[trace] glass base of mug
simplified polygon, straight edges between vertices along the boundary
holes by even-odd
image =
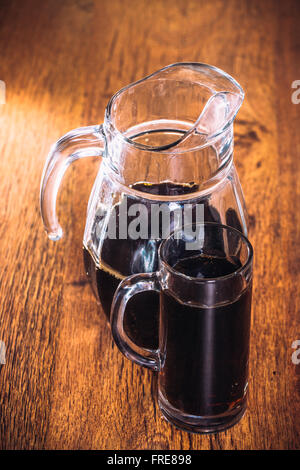
[[[192,433],[216,433],[227,429],[239,422],[245,413],[247,406],[247,398],[245,395],[243,402],[234,408],[227,412],[216,416],[198,416],[181,413],[178,409],[174,408],[165,398],[160,392],[158,395],[158,403],[164,418],[170,423],[182,430]]]

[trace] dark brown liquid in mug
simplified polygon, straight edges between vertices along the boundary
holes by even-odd
[[[244,399],[247,384],[250,322],[251,298],[251,285],[233,302],[212,308],[204,308],[183,304],[167,291],[161,293],[160,332],[160,343],[163,365],[161,379],[161,385],[162,393],[171,405],[185,413],[198,416],[206,416],[224,413],[235,406]],[[200,278],[212,278],[230,274],[240,267],[239,261],[233,259],[199,255],[199,256],[179,261],[174,267],[175,270],[190,276]]]
[[[121,280],[128,276],[138,273],[155,272],[158,268],[158,249],[162,239],[152,239],[147,239],[112,239],[106,238],[103,243],[99,265],[96,265],[88,250],[84,249],[84,259],[86,272],[91,280],[94,293],[99,300],[108,321],[110,316],[110,310],[113,296]],[[138,294],[130,299],[126,307],[124,322],[124,327],[127,334],[137,345],[151,349],[158,349],[158,329],[159,297],[157,293],[148,291]],[[199,187],[194,183],[178,184],[170,182],[163,182],[158,184],[144,183],[137,183],[131,187],[141,192],[162,196],[171,196],[191,194],[191,199]],[[220,222],[220,217],[218,211],[209,205],[207,200],[196,200],[204,205],[204,221]],[[150,224],[151,205],[159,202],[135,197],[128,195],[127,200],[127,207],[140,202],[144,204],[149,214],[149,228]],[[226,214],[226,220],[229,225],[242,229],[234,209],[229,209]],[[116,233],[118,233],[118,214],[119,206],[116,206],[117,219],[117,228]],[[171,231],[173,222],[171,211]],[[99,222],[96,217],[94,227]],[[96,228],[91,232],[96,234]],[[183,207],[183,203],[176,204]],[[130,216],[127,220],[130,224]]]

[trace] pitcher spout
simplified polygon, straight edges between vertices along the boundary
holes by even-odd
[[[124,88],[111,98],[107,108],[106,121],[112,128],[129,142],[133,140],[136,145],[143,150],[180,152],[187,151],[206,145],[212,139],[227,129],[232,123],[244,99],[244,93],[242,88],[236,80],[224,71],[208,64],[187,62],[171,64]],[[182,133],[169,133],[167,141],[161,142],[157,128],[177,128],[179,122]],[[144,126],[151,135],[147,135],[147,139],[136,139],[137,129],[142,135]],[[130,99],[131,105],[129,109],[127,104]]]

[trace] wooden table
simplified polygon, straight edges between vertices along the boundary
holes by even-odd
[[[299,449],[299,394],[300,366],[292,363],[292,343],[299,338],[300,230],[300,104],[292,104],[292,82],[300,78],[299,1],[290,1],[102,0],[0,0],[0,79],[6,82],[6,105],[0,105],[1,242],[0,247],[0,338],[6,344],[6,364],[0,369],[0,445],[3,449]],[[151,372],[134,365],[124,358],[114,345],[103,315],[99,313],[84,273],[81,249],[87,201],[99,162],[95,159],[79,162],[69,171],[59,197],[59,216],[67,234],[59,244],[48,241],[41,224],[38,199],[40,179],[45,159],[51,144],[67,131],[78,126],[101,123],[108,98],[123,86],[152,72],[163,66],[178,61],[199,61],[216,65],[236,77],[247,93],[235,126],[235,159],[250,214],[250,237],[255,249],[255,272],[251,345],[249,409],[241,422],[230,430],[216,435],[193,435],[177,430],[162,419],[151,392]]]

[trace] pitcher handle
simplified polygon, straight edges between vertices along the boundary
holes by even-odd
[[[111,317],[110,321],[111,325],[112,335],[115,342],[120,351],[129,359],[137,364],[151,369],[157,371],[160,369],[160,355],[159,350],[151,350],[137,346],[126,334],[124,330],[124,316],[126,305],[130,298],[138,293],[151,290],[158,292],[160,291],[160,287],[157,275],[157,273],[144,273],[142,274],[135,274],[124,279],[119,285],[115,293],[111,309]]]
[[[78,128],[67,133],[56,142],[51,149],[45,164],[42,177],[40,191],[40,208],[44,226],[48,236],[51,240],[56,241],[62,237],[63,232],[61,226],[59,225],[56,213],[56,203],[59,187],[65,172],[71,163],[81,158],[93,156],[102,156],[105,148],[105,139],[102,125],[95,125]]]

